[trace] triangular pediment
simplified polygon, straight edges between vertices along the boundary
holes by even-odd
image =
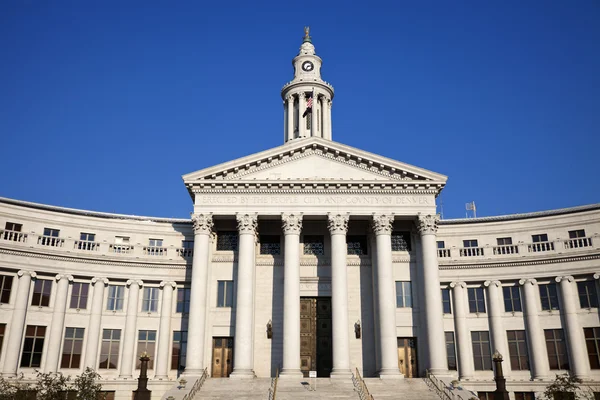
[[[338,185],[371,185],[390,184],[394,187],[424,187],[441,189],[447,180],[446,176],[332,141],[319,138],[308,138],[290,142],[278,147],[184,175],[184,182],[190,191],[195,187],[221,187],[257,185],[279,186],[298,185],[313,185],[324,183]]]

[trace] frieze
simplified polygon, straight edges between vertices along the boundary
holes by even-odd
[[[276,195],[208,195],[207,194],[197,196],[196,205],[218,205],[225,206],[229,205],[234,206],[242,205],[247,206],[259,206],[268,205],[279,206],[283,205],[306,206],[329,206],[334,205],[338,206],[342,205],[350,206],[354,205],[359,206],[403,206],[408,207],[431,206],[435,206],[435,199],[431,196],[388,196],[358,195]]]

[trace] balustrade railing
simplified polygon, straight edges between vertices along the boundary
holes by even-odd
[[[98,251],[100,246],[101,245],[97,242],[89,241],[78,240],[74,242],[74,248],[79,250],[90,251]]]
[[[453,393],[449,387],[447,386],[434,375],[427,370],[426,371],[426,375],[425,382],[429,388],[435,392],[439,396],[441,400],[455,400],[457,396]]]
[[[110,253],[121,254],[132,254],[134,250],[134,246],[129,244],[110,244],[109,247],[109,251]]]
[[[565,249],[570,249],[586,247],[591,247],[592,245],[592,238],[590,237],[584,237],[580,238],[575,238],[569,239],[564,241],[564,245]]]
[[[208,376],[207,368],[205,368],[201,377],[196,380],[191,390],[184,396],[182,400],[193,400],[195,396],[201,389]]]
[[[144,254],[144,255],[162,257],[167,255],[167,248],[163,247],[148,246],[144,246],[143,250]]]
[[[480,247],[467,247],[463,248],[459,248],[459,256],[462,257],[466,257],[483,256],[484,254],[484,249]]]
[[[8,230],[0,230],[0,239],[2,240],[19,242],[24,243],[26,243],[28,235],[26,233]]]
[[[365,382],[359,372],[358,368],[355,368],[356,374],[352,373],[352,379],[354,386],[355,391],[358,393],[360,400],[374,400],[374,398],[369,392]]]
[[[178,255],[181,257],[188,258],[193,256],[193,249],[191,248],[177,248],[176,250]]]
[[[63,247],[64,245],[64,239],[62,238],[57,237],[53,236],[45,236],[41,235],[43,236],[38,236],[38,244],[43,246],[54,247]]]
[[[496,255],[508,255],[517,254],[519,253],[517,245],[501,245],[497,246],[493,246],[493,254]]]
[[[439,248],[438,251],[438,257],[441,258],[450,258],[451,256],[450,249],[444,248]]]
[[[536,252],[534,253],[543,252],[553,251],[555,250],[555,246],[554,242],[547,241],[545,242],[537,242],[528,244],[528,251],[531,252]]]

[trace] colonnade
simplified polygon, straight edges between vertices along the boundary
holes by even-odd
[[[298,138],[303,138],[313,136],[321,137],[325,139],[331,140],[332,136],[331,125],[331,113],[332,101],[327,94],[319,92],[315,89],[311,92],[302,91],[295,93],[291,93],[287,95],[284,103],[285,121],[285,142],[295,138],[295,132]],[[313,103],[311,110],[311,114],[312,121],[310,131],[306,129],[306,125],[303,121],[302,116],[306,109],[308,100],[312,95]],[[320,118],[316,117],[319,111],[321,111]],[[319,119],[321,124],[319,130]]]

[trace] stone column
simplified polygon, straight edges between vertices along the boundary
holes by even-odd
[[[126,283],[129,288],[128,291],[128,301],[123,339],[123,347],[120,373],[119,378],[123,378],[125,379],[132,378],[134,357],[137,358],[135,354],[136,348],[136,336],[138,306],[138,302],[140,287],[143,287],[143,281],[139,280],[128,280]]]
[[[524,300],[524,315],[528,348],[528,352],[532,375],[532,379],[541,380],[548,377],[549,367],[545,339],[542,326],[540,326],[538,305],[539,291],[536,279],[522,279],[518,282],[523,286]]]
[[[299,100],[298,105],[299,103],[298,112],[298,138],[302,138],[306,137],[306,124],[305,117],[301,117],[306,109],[306,100],[304,91],[297,94]]]
[[[348,228],[349,215],[328,214],[328,226],[331,236],[331,270],[332,304],[332,335],[333,357],[333,365],[331,377],[351,377],[349,355],[348,293],[347,282],[347,252],[346,235]]]
[[[284,302],[283,325],[283,368],[281,372],[281,377],[303,377],[302,373],[300,369],[300,254],[299,250],[300,246],[300,234],[302,227],[302,214],[283,214],[282,216],[282,220],[284,235]]]
[[[65,315],[67,303],[69,283],[73,281],[73,276],[59,274],[54,277],[58,283],[55,297],[54,306],[46,356],[45,368],[45,372],[56,372],[59,367],[61,340],[63,336]]]
[[[19,364],[19,358],[21,354],[21,346],[25,325],[26,316],[29,299],[29,293],[31,285],[31,280],[36,277],[36,272],[21,270],[17,273],[18,279],[18,285],[11,321],[9,327],[8,342],[6,346],[6,352],[3,371],[3,376],[12,377],[16,377]]]
[[[94,289],[93,293],[87,337],[87,344],[85,356],[85,366],[97,370],[97,362],[98,348],[100,339],[102,315],[103,311],[105,286],[109,283],[107,278],[94,277],[91,281]]]
[[[234,369],[230,378],[254,378],[253,363],[253,327],[255,275],[255,254],[257,219],[257,214],[236,214],[239,236],[238,265],[236,287],[236,309],[234,347]]]
[[[439,215],[424,215],[419,213],[417,225],[421,236],[421,244],[424,292],[424,308],[427,332],[426,339],[429,359],[427,360],[427,364],[431,373],[436,374],[444,374],[448,372],[447,365],[447,357],[443,324],[443,313],[437,254],[436,234],[438,227]]]
[[[566,341],[570,364],[570,369],[572,376],[585,380],[590,373],[590,369],[586,347],[586,343],[582,328],[579,322],[577,311],[579,306],[578,301],[576,284],[573,276],[560,276],[555,279],[560,285],[560,290],[561,310],[564,320],[564,326]]]
[[[184,373],[187,376],[201,376],[205,367],[205,354],[204,356],[207,305],[208,276],[210,249],[210,236],[214,225],[212,215],[208,214],[194,214],[192,217],[194,232],[194,251],[192,267],[190,298],[190,310],[188,320],[188,336],[186,365]]]
[[[317,118],[318,98],[318,94],[313,88],[312,96],[313,102],[311,110],[311,132],[310,136],[314,137],[317,136]]]
[[[395,281],[393,273],[391,236],[393,225],[394,217],[390,215],[374,215],[372,223],[372,227],[373,231],[376,236],[377,267],[377,291],[375,300],[378,305],[379,343],[381,352],[381,367],[379,371],[380,378],[388,378],[390,377],[399,378],[403,377],[398,367],[398,350],[396,327],[396,314]]]
[[[294,96],[293,94],[289,94],[286,98],[287,102],[287,136],[286,141],[288,141],[294,139]]]
[[[503,297],[501,282],[496,280],[497,281],[485,281],[484,285],[487,289],[487,302],[489,322],[491,337],[492,352],[498,352],[505,357],[509,356],[507,345],[506,332],[503,327],[502,316],[503,309],[502,304],[502,295]],[[510,371],[510,363],[507,363],[507,371]]]
[[[172,305],[173,291],[176,286],[176,283],[172,281],[162,281],[159,286],[163,288],[159,330],[157,352],[156,354],[155,379],[167,379],[169,368],[169,347],[171,340],[171,323]]]
[[[454,331],[457,350],[456,352],[458,364],[459,380],[468,380],[472,378],[474,373],[474,367],[472,355],[472,350],[470,336],[466,318],[467,314],[466,307],[466,296],[465,294],[467,286],[465,282],[453,282],[449,284],[452,289],[453,299]]]
[[[332,121],[331,116],[332,100],[328,100],[330,101],[327,101],[326,109],[327,127],[327,135],[326,139],[331,140],[332,140]]]

